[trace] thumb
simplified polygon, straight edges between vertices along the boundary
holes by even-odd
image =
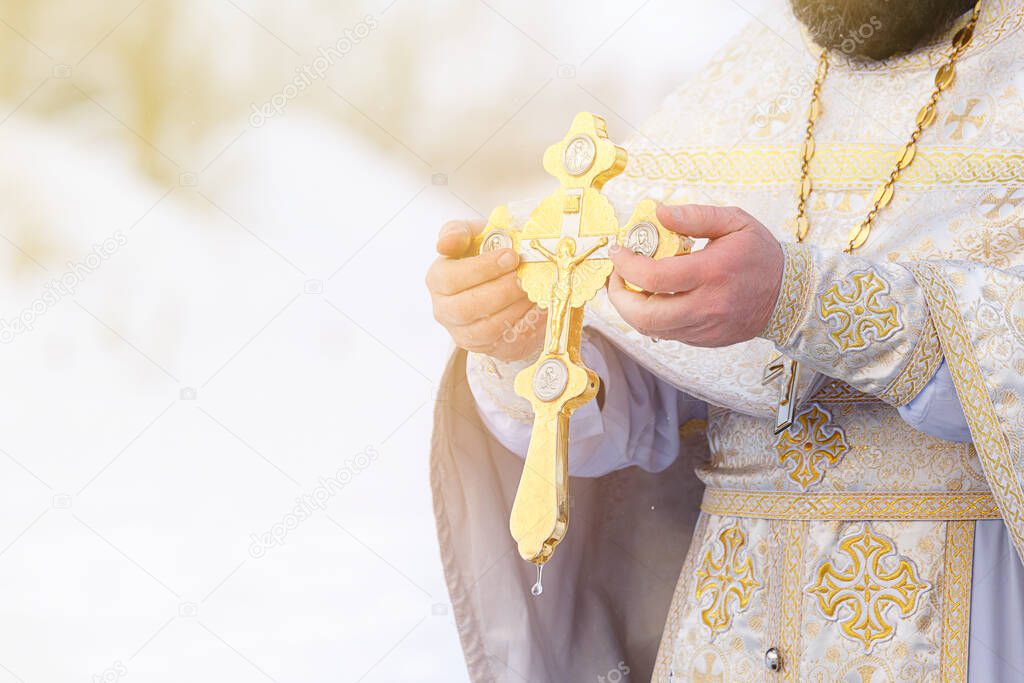
[[[716,239],[743,229],[753,222],[752,217],[744,211],[736,207],[725,207],[695,204],[671,205],[660,205],[657,210],[657,218],[666,228],[690,237]]]
[[[446,224],[442,229],[438,237],[436,248],[439,255],[451,258],[460,258],[467,255],[466,251],[470,248],[474,236],[482,230],[484,224],[480,221],[453,221]]]

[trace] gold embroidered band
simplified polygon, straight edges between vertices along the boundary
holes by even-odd
[[[1000,502],[1007,528],[1018,554],[1024,555],[1024,490],[1015,463],[1015,452],[1011,449],[985,382],[985,373],[979,362],[971,337],[961,313],[955,291],[937,266],[926,261],[908,264],[925,293],[930,313],[940,338],[953,380],[987,479]]]
[[[942,351],[939,338],[934,325],[929,318],[926,323],[909,361],[889,387],[879,395],[880,399],[896,407],[901,407],[909,403],[924,387],[932,378],[942,361]]]
[[[832,493],[801,493],[748,491],[707,488],[701,506],[703,512],[722,516],[745,517],[761,519],[856,521],[863,520],[962,520],[996,519],[1001,517],[992,494],[986,492],[924,493],[870,492]]]
[[[972,578],[975,524],[970,521],[949,521],[946,526],[946,537],[942,605],[943,623],[941,661],[941,683],[962,683],[967,681],[969,645]]]
[[[785,521],[785,543],[782,552],[781,583],[781,599],[782,611],[778,640],[782,656],[781,683],[797,683],[800,679],[800,656],[803,650],[801,627],[803,623],[803,587],[805,546],[809,531],[808,522],[801,521]]]
[[[812,285],[813,263],[810,250],[805,245],[783,242],[782,247],[785,259],[781,290],[777,299],[774,310],[766,327],[759,335],[781,346],[785,345],[799,325],[810,302]]]
[[[794,181],[793,169],[799,166],[800,146],[746,145],[742,146],[685,146],[668,150],[639,148],[631,152],[627,178],[710,186],[739,186],[750,188],[778,185],[791,186]],[[930,187],[937,184],[952,185],[1002,184],[1017,181],[1024,172],[1024,156],[1017,151],[998,148],[970,148],[934,145],[927,148],[927,154],[918,156],[917,162],[908,168],[899,181],[905,187]],[[888,174],[892,161],[891,145],[830,144],[820,146],[814,158],[822,189],[847,189],[851,186],[872,188],[878,178]]]

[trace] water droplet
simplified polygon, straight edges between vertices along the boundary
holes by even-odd
[[[536,583],[532,586],[531,590],[531,594],[536,597],[541,595],[543,592],[542,578],[543,568],[543,564],[537,564],[537,578]]]

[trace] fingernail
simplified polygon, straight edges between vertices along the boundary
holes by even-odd
[[[444,231],[445,236],[461,236],[467,233],[465,226],[453,226]]]
[[[673,206],[671,209],[671,214],[674,220],[681,220],[683,217],[683,212],[682,207],[678,206]]]
[[[518,259],[516,254],[511,251],[506,251],[500,255],[498,259],[498,266],[506,270],[509,270],[517,264]]]

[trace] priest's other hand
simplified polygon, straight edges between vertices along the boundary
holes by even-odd
[[[536,356],[542,346],[546,327],[546,312],[536,307],[519,286],[515,272],[519,262],[518,255],[510,248],[468,257],[473,237],[485,228],[485,221],[455,221],[447,224],[441,230],[437,244],[438,257],[427,272],[426,283],[432,299],[435,319],[448,330],[456,345],[467,350],[482,353],[504,361],[524,360]]]
[[[621,249],[613,250],[614,272],[609,282],[609,298],[624,320],[643,334],[660,339],[675,339],[694,346],[719,347],[745,341],[757,336],[768,324],[780,289],[784,266],[782,247],[767,228],[740,208],[691,205],[658,207],[658,218],[666,228],[693,237],[706,237],[710,240],[704,249],[691,254],[656,260]],[[650,293],[637,293],[625,288],[624,279]]]

